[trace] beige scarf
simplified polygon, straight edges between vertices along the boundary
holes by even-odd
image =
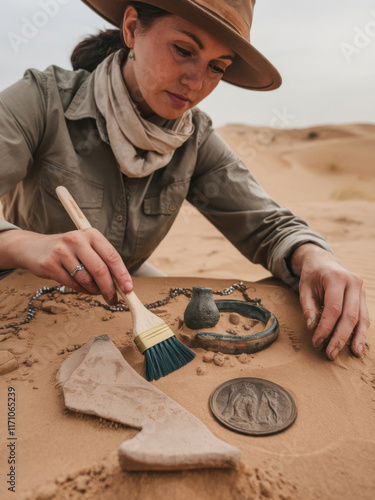
[[[105,118],[110,145],[123,173],[130,177],[144,177],[168,164],[177,148],[181,146],[191,135],[194,130],[191,110],[186,111],[182,116],[175,120],[163,120],[163,126],[159,126],[155,123],[142,118],[125,85],[121,69],[125,54],[124,50],[120,50],[105,59],[97,68],[95,72],[95,77],[94,91],[96,104],[100,112]]]

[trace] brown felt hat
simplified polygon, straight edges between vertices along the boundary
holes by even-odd
[[[266,91],[278,88],[282,81],[280,74],[272,64],[258,51],[250,44],[250,30],[252,22],[255,0],[139,0],[145,3],[158,7],[166,11],[181,17],[195,24],[218,38],[236,53],[235,61],[228,68],[223,77],[224,81],[246,89]],[[125,9],[131,0],[81,0],[105,19],[116,26],[121,27]]]

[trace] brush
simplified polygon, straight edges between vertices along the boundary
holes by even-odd
[[[168,325],[160,318],[147,309],[138,298],[134,291],[127,293],[123,292],[114,279],[114,284],[117,291],[122,298],[129,306],[132,315],[133,323],[133,327],[134,341],[138,349],[145,357],[145,373],[147,381],[156,380],[184,366],[195,357],[195,353],[178,340]],[[67,189],[60,185],[56,190],[57,195],[72,220],[78,229],[84,230],[92,227]]]

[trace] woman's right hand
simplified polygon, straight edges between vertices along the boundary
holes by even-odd
[[[84,230],[76,230],[61,234],[49,235],[44,235],[27,231],[13,229],[0,233],[0,269],[19,267],[27,269],[37,276],[54,280],[79,292],[93,295],[102,294],[108,304],[113,305],[117,303],[117,295],[114,284],[113,278],[124,293],[129,293],[133,288],[132,280],[118,252],[98,230],[92,228]],[[77,271],[73,278],[71,274],[81,263],[85,269]]]

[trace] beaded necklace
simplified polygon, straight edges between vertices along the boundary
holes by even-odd
[[[33,302],[41,296],[50,293],[57,292],[64,294],[77,294],[77,292],[72,289],[62,285],[51,287],[45,286],[35,292],[28,304],[27,315],[25,319],[19,322],[13,322],[0,327],[0,330],[19,327],[29,323],[35,316],[37,310]],[[192,288],[185,288],[177,287],[175,288],[170,288],[169,293],[166,298],[144,305],[148,309],[158,308],[167,304],[174,298],[183,295],[191,299],[192,292]],[[262,299],[254,299],[250,298],[247,292],[247,288],[242,281],[231,285],[227,288],[223,290],[217,290],[212,293],[223,296],[227,296],[231,294],[236,290],[240,291],[243,295],[245,301],[251,303],[260,305]],[[116,306],[110,306],[90,297],[79,294],[83,296],[77,298],[78,300],[82,300],[95,307],[101,307],[109,311],[114,312],[129,311],[129,307],[123,302]]]

